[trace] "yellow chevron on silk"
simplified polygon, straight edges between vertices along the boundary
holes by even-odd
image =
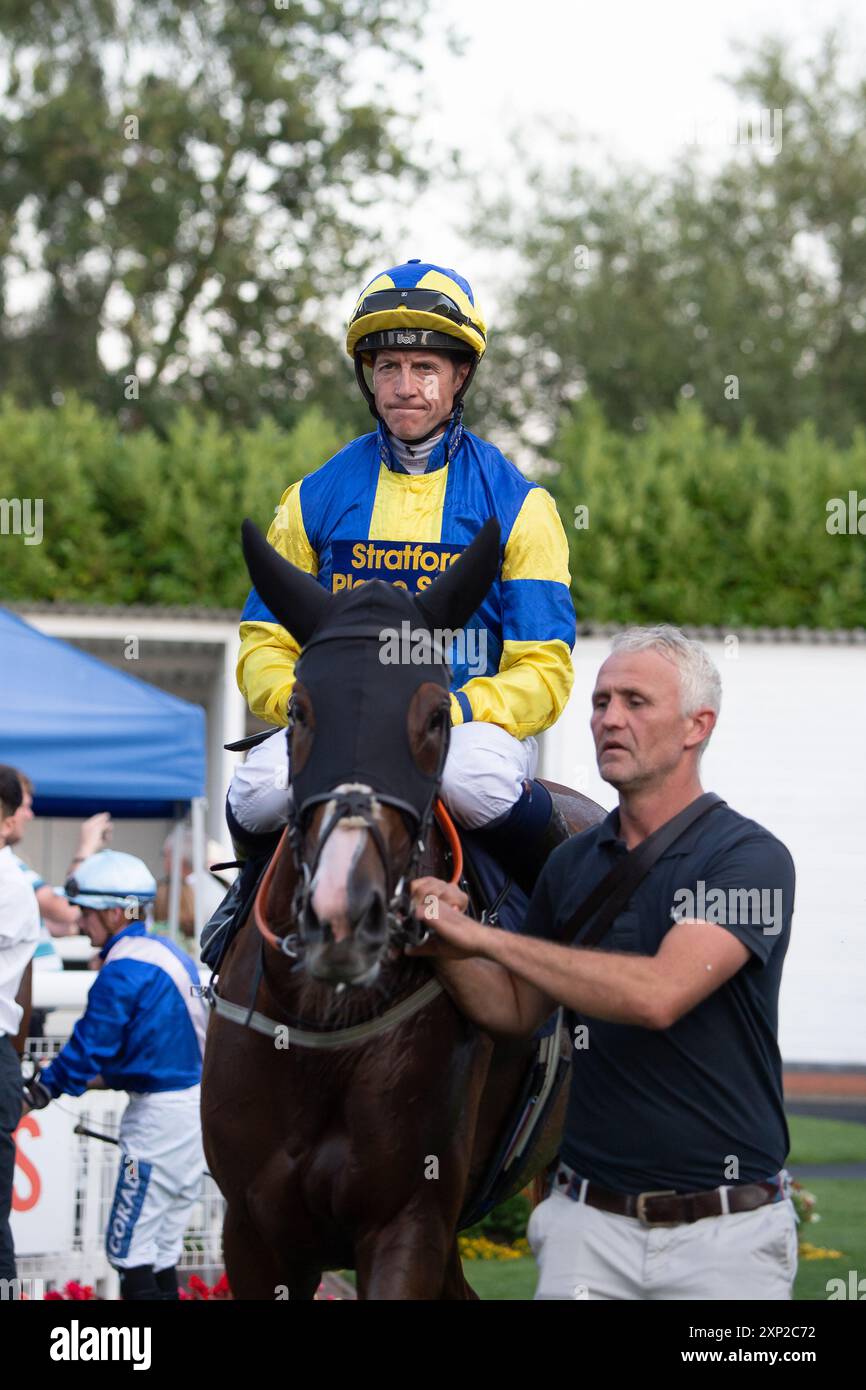
[[[552,725],[563,711],[571,692],[574,676],[568,644],[557,640],[541,643],[505,639],[498,674],[492,677],[473,677],[462,686],[461,691],[469,700],[474,720],[497,724],[519,739],[539,734]],[[550,700],[541,707],[538,691],[540,682],[545,688]]]
[[[570,580],[568,544],[555,503],[551,495],[540,486],[529,491],[516,519],[507,544],[501,574],[502,581],[525,579],[554,581],[569,586]]]
[[[369,531],[370,541],[381,540],[425,542],[438,542],[441,537],[443,504],[448,472],[447,467],[430,474],[414,475],[408,481],[406,476],[394,473],[382,463],[380,471]],[[451,695],[451,719],[453,724],[463,722],[463,714],[456,696]],[[412,509],[406,507],[407,491],[412,501]]]
[[[438,469],[433,473],[409,476],[395,473],[381,464],[369,530],[369,539],[439,543],[441,537],[444,496],[448,477],[448,468]]]

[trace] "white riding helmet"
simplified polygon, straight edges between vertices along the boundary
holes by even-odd
[[[155,898],[157,887],[155,878],[141,859],[129,854],[106,848],[86,858],[78,867],[74,876],[67,880],[65,887],[66,896],[70,902],[83,908],[99,910],[115,907],[126,908],[132,900],[147,902]]]

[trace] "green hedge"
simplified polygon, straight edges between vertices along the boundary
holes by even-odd
[[[608,427],[595,404],[587,401],[563,420],[550,455],[559,471],[543,480],[555,496],[570,539],[573,596],[579,619],[620,622],[849,628],[866,624],[866,534],[829,534],[827,502],[856,491],[865,504],[861,526],[866,533],[866,436],[860,431],[847,449],[820,440],[810,425],[801,426],[778,448],[757,437],[748,426],[735,439],[705,420],[699,407],[686,402],[673,414],[648,420],[643,431],[625,434]],[[574,527],[575,506],[588,506],[588,528]]]
[[[629,435],[610,429],[592,402],[584,402],[562,421],[551,455],[553,472],[542,479],[556,497],[570,539],[574,598],[579,619],[598,621],[670,621],[691,624],[852,627],[866,623],[866,535],[827,533],[827,501],[854,491],[866,499],[866,438],[861,433],[847,449],[820,441],[809,426],[801,427],[777,448],[746,429],[735,439],[708,424],[693,402]],[[58,408],[23,409],[0,397],[0,499],[43,499],[43,543],[26,546],[21,535],[0,534],[0,597],[9,600],[74,600],[107,603],[194,604],[235,607],[242,604],[248,586],[239,546],[239,521],[248,514],[266,528],[285,486],[330,457],[345,441],[317,411],[307,412],[289,433],[268,422],[251,431],[231,431],[181,412],[164,442],[148,430],[126,435],[89,405],[71,396]],[[572,521],[578,504],[589,508],[589,528],[577,529]]]
[[[241,606],[249,587],[239,543],[240,520],[249,515],[265,530],[286,486],[329,458],[344,442],[316,411],[308,412],[288,434],[268,422],[251,431],[231,432],[181,411],[164,442],[148,430],[126,435],[89,405],[71,397],[58,409],[20,409],[7,398],[0,400],[0,498],[43,499],[43,543],[26,545],[22,536],[0,534],[0,595],[9,600],[75,600],[105,603],[192,604]]]

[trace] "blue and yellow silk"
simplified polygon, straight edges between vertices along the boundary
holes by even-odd
[[[394,456],[384,426],[351,442],[321,467],[287,489],[267,537],[283,556],[333,592],[376,577],[420,592],[463,550],[490,516],[498,518],[501,532],[500,572],[485,601],[466,625],[464,643],[452,649],[452,722],[485,721],[498,725],[519,739],[540,733],[555,722],[566,704],[573,681],[571,651],[575,636],[575,617],[569,589],[568,544],[551,494],[528,480],[497,448],[464,429],[459,411],[432,452],[424,474],[408,474]],[[267,722],[284,725],[299,647],[252,589],[242,615],[237,680],[253,713]]]

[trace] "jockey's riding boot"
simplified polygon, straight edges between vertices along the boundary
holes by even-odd
[[[200,946],[200,956],[203,963],[211,969],[216,969],[248,910],[251,895],[261,875],[263,860],[247,858],[244,862],[235,880],[203,929]]]
[[[281,838],[281,830],[254,835],[244,831],[227,807],[227,819],[232,839],[241,867],[235,880],[203,929],[200,946],[200,956],[203,964],[215,970],[249,910],[253,893],[265,867]]]
[[[200,956],[204,964],[214,968],[225,944],[225,934],[239,909],[243,900],[241,871],[236,878],[202,930],[200,945]]]
[[[179,1293],[177,1271],[176,1265],[155,1271],[155,1279],[161,1301],[179,1301]]]
[[[529,896],[550,853],[569,838],[570,832],[548,789],[540,781],[525,782],[523,793],[506,817],[498,823],[476,832],[481,842],[486,844],[518,886]]]
[[[120,1269],[120,1296],[122,1301],[157,1301],[161,1299],[161,1294],[157,1284],[152,1265],[142,1265],[135,1267]]]
[[[560,845],[568,840],[571,833],[561,812],[553,801],[550,816],[544,830],[527,844],[521,854],[519,862],[512,868],[512,877],[529,898],[550,854]]]

